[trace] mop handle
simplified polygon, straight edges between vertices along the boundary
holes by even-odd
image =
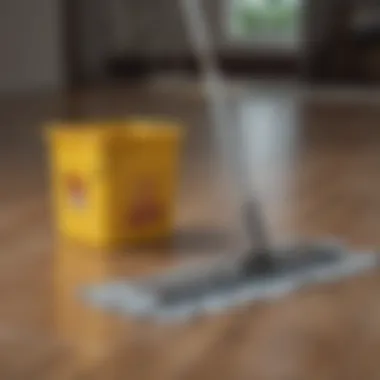
[[[266,252],[269,247],[269,241],[264,222],[258,202],[251,197],[250,192],[250,187],[248,181],[249,177],[244,169],[246,164],[241,152],[236,150],[243,148],[237,146],[234,153],[227,157],[232,145],[237,132],[232,123],[228,109],[226,86],[219,71],[216,56],[210,36],[211,35],[205,19],[205,14],[204,10],[201,6],[200,0],[181,0],[180,4],[182,8],[183,17],[186,24],[190,42],[197,56],[200,66],[205,90],[211,113],[213,119],[215,138],[222,162],[222,175],[225,176],[227,168],[234,174],[236,183],[237,190],[241,192],[241,206],[243,209],[243,218],[244,228],[248,234],[248,238],[257,251]],[[232,165],[235,161],[236,165]]]
[[[221,160],[222,176],[226,175],[226,167],[230,168],[232,173],[237,177],[235,172],[237,169],[241,170],[241,164],[239,168],[231,167],[237,157],[227,157],[231,147],[231,129],[230,116],[227,110],[227,93],[225,84],[218,69],[217,60],[214,51],[207,22],[206,23],[204,12],[199,1],[195,0],[181,0],[180,3],[182,5],[183,15],[187,28],[190,43],[200,66],[200,72],[213,122],[216,147]],[[238,178],[235,178],[241,185],[242,175]],[[239,186],[240,189],[245,191],[246,187],[244,183],[244,186]]]

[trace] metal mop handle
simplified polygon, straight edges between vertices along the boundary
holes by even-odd
[[[239,147],[236,147],[235,152],[228,157],[228,153],[231,149],[235,136],[233,136],[234,126],[227,108],[227,93],[225,84],[218,69],[217,60],[205,18],[204,10],[201,6],[200,0],[181,0],[180,3],[182,7],[183,15],[187,28],[190,41],[199,61],[207,98],[213,119],[215,137],[221,155],[223,175],[225,177],[227,166],[235,176],[233,179],[237,182],[238,190],[242,192],[243,221],[251,243],[255,249],[251,250],[247,257],[248,261],[259,256],[267,261],[269,256],[269,243],[263,219],[260,213],[258,202],[254,201],[249,193],[249,185],[247,181],[249,177],[244,171],[245,167],[244,157],[238,151]],[[237,165],[232,165],[234,161]]]

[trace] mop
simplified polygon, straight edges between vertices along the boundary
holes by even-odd
[[[89,286],[81,290],[81,296],[92,305],[110,311],[146,319],[169,322],[184,321],[205,314],[220,313],[228,309],[264,300],[272,300],[312,285],[336,282],[344,278],[358,275],[377,268],[380,262],[378,253],[369,252],[351,252],[339,244],[328,242],[284,246],[277,248],[271,245],[259,204],[249,193],[249,188],[242,158],[235,160],[236,165],[231,165],[231,159],[226,152],[232,150],[225,145],[232,140],[226,136],[234,130],[230,126],[229,115],[226,109],[226,91],[217,64],[200,0],[181,0],[180,2],[192,45],[198,57],[203,77],[203,81],[213,120],[216,141],[221,153],[222,165],[229,168],[240,182],[237,187],[242,191],[242,220],[252,246],[244,252],[194,264],[181,265],[154,276],[150,276],[137,279],[122,279],[103,284]]]

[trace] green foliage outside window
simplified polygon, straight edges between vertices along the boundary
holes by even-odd
[[[299,1],[293,0],[232,0],[234,4],[233,9],[233,17],[232,28],[233,35],[247,38],[264,37],[281,39],[285,38],[294,38],[297,33],[298,22],[300,9],[299,5]]]

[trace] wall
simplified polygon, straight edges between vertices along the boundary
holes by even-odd
[[[115,55],[141,55],[151,57],[173,56],[177,57],[186,53],[190,49],[182,15],[178,0],[110,0],[106,2],[102,0],[78,0],[81,4],[81,29],[81,51],[82,73],[99,73],[106,58]],[[227,21],[227,14],[228,0],[202,0],[208,22],[218,49],[230,55],[239,54],[253,54],[250,46],[243,44],[239,46],[235,43],[230,43],[226,38],[224,32]]]
[[[80,5],[80,36],[81,46],[78,50],[81,56],[79,60],[82,66],[80,71],[84,77],[92,76],[99,77],[104,71],[104,65],[107,58],[135,56],[166,58],[168,57],[181,58],[188,56],[190,47],[180,7],[179,0],[77,0]],[[225,33],[228,20],[227,16],[229,4],[232,0],[201,0],[206,13],[206,17],[212,33],[218,51],[229,57],[238,56],[246,57],[254,56],[257,52],[248,44],[229,41]],[[277,51],[274,56],[278,57],[281,53]],[[284,50],[284,56],[288,57],[288,53]],[[267,52],[267,56],[271,57],[271,52]],[[311,0],[316,2],[326,0]]]
[[[166,53],[176,54],[186,51],[189,47],[187,39],[187,33],[185,29],[185,21],[180,6],[181,0],[143,0],[133,3],[133,0],[112,0],[111,3],[121,3],[125,4],[124,10],[118,9],[112,20],[120,20],[114,24],[114,28],[118,28],[116,35],[120,35],[129,36],[129,40],[123,41],[128,43],[133,33],[134,28],[138,30],[145,26],[145,34],[141,33],[144,51],[157,54]],[[218,50],[232,56],[236,54],[253,54],[254,50],[249,42],[245,41],[231,40],[228,35],[229,21],[230,11],[235,0],[200,0],[201,7],[204,9],[209,28],[213,35],[213,40]],[[120,15],[124,12],[127,15],[123,22]],[[124,25],[124,29],[117,27],[117,24]],[[288,48],[282,49],[287,55]],[[157,28],[152,27],[156,22]],[[278,48],[276,54],[280,54]],[[138,33],[134,35],[138,37]],[[118,41],[122,42],[122,38]]]
[[[114,40],[117,41],[117,50],[132,51],[138,51],[148,55],[172,55],[177,56],[190,50],[183,16],[179,0],[141,0],[137,1],[131,0],[112,0],[109,4],[120,4],[114,7],[114,13],[109,14],[112,26]],[[227,26],[227,13],[230,0],[201,0],[201,5],[204,9],[209,28],[213,35],[213,39],[218,49],[231,54],[242,52],[248,53],[253,50],[246,44],[239,45],[228,41],[225,34],[225,30]]]
[[[99,77],[103,71],[104,59],[112,49],[113,40],[114,40],[112,29],[117,28],[120,23],[117,19],[113,27],[113,22],[109,17],[109,8],[115,0],[109,0],[110,2],[103,0],[73,0],[75,3],[73,12],[77,13],[75,20],[70,20],[77,23],[75,29],[78,35],[74,35],[75,41],[71,41],[75,46],[75,53],[77,56],[75,61],[80,67],[74,68],[81,79],[86,78]],[[129,20],[125,19],[121,27],[126,28],[124,25]]]
[[[328,81],[350,82],[358,80],[358,69],[361,59],[361,53],[357,51],[357,44],[351,30],[350,26],[352,15],[352,2],[345,0],[307,0],[307,19],[306,17],[308,42],[306,49],[305,72],[307,77],[314,80]]]
[[[18,92],[31,91],[49,88],[55,88],[60,86],[64,83],[63,50],[63,45],[61,37],[61,15],[60,0],[0,0],[0,92]]]
[[[180,7],[178,0],[145,0],[133,1],[113,0],[108,4],[114,4],[109,15],[112,33],[112,37],[116,44],[114,52],[137,53],[150,56],[161,55],[173,55],[177,56],[184,52],[188,51],[189,47]]]

